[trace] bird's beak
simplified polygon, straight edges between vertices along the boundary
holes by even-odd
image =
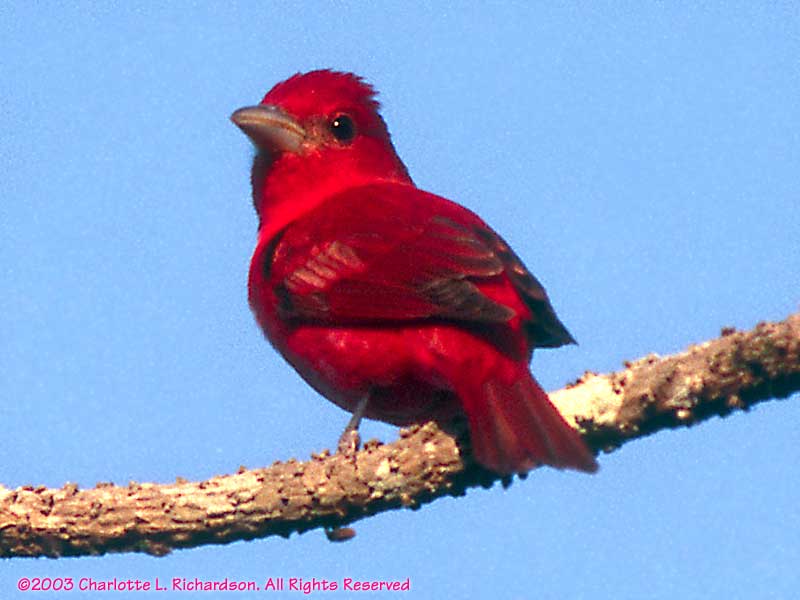
[[[300,149],[305,138],[306,133],[302,126],[294,119],[277,106],[269,105],[257,105],[238,109],[231,115],[231,119],[251,140],[258,149],[273,154],[284,152],[297,153]]]

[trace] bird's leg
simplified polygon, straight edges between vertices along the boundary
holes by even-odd
[[[344,431],[340,437],[337,446],[337,452],[344,454],[353,454],[359,449],[360,443],[360,438],[358,430],[361,420],[365,413],[369,400],[369,395],[367,392],[359,401]]]
[[[339,439],[337,446],[337,453],[343,454],[347,456],[352,456],[359,449],[360,443],[360,437],[358,432],[358,428],[366,410],[369,399],[369,393],[366,393],[359,401],[345,429]],[[332,542],[337,542],[346,541],[353,538],[356,534],[355,530],[349,527],[325,527],[325,533],[328,540]]]

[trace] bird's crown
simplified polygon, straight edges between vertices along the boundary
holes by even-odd
[[[367,112],[376,113],[380,105],[375,98],[376,92],[373,87],[355,74],[324,69],[297,74],[274,86],[263,98],[262,104],[277,105],[296,118],[302,120],[313,115],[326,114],[345,108],[359,108]]]

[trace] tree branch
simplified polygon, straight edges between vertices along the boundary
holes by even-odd
[[[94,489],[80,490],[72,483],[58,489],[28,486],[11,490],[0,485],[0,557],[89,555],[136,551],[162,555],[179,548],[300,532],[315,528],[340,526],[375,513],[401,507],[415,508],[442,496],[463,495],[468,487],[493,485],[499,477],[478,467],[471,459],[467,441],[456,440],[431,423],[402,431],[399,440],[391,444],[368,442],[355,456],[331,455],[326,451],[303,463],[292,460],[263,469],[245,470],[199,482],[180,480],[173,484],[132,483],[125,487],[99,483]],[[800,312],[782,322],[761,324],[745,334],[723,329],[722,337],[668,357],[651,355],[626,365],[626,370],[607,375],[585,374],[575,383],[550,395],[567,420],[576,425],[593,448],[609,452],[625,442],[663,429],[685,426],[769,399],[784,397],[800,389]]]

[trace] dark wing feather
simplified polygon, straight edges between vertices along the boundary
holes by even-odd
[[[521,260],[506,242],[500,236],[486,227],[479,232],[481,238],[495,253],[503,263],[506,273],[532,313],[526,324],[526,329],[534,347],[557,347],[567,344],[576,344],[576,341],[557,316],[541,283],[530,273]]]

